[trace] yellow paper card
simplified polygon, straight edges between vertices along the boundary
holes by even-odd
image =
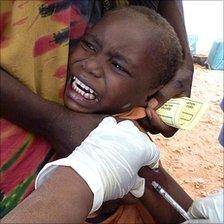
[[[183,98],[175,98],[170,100],[157,110],[157,112],[164,123],[177,128],[186,130],[190,130],[198,123],[208,106],[208,104],[207,103],[203,103],[199,101],[186,97],[181,97]]]

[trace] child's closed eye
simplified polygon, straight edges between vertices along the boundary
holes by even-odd
[[[94,45],[88,41],[84,39],[84,40],[81,41],[81,45],[84,50],[90,50],[96,52],[96,49]]]
[[[115,62],[112,62],[113,66],[122,71],[126,72],[126,71],[122,66]]]
[[[130,77],[131,75],[128,70],[118,63],[118,62],[113,61],[111,62],[112,64],[115,68],[117,70],[120,72],[122,72],[128,74]]]

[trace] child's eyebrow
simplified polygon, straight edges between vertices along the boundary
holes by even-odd
[[[110,54],[112,57],[124,62],[124,63],[128,64],[128,60],[124,57],[126,56],[124,56],[119,52],[111,52]]]

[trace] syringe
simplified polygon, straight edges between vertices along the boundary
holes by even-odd
[[[183,218],[185,218],[185,220],[190,220],[190,218],[186,211],[168,194],[156,181],[152,181],[152,185],[161,196],[173,207],[176,211],[180,213]]]

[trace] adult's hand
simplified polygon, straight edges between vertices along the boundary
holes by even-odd
[[[148,128],[147,126],[147,122],[144,123],[146,123],[146,127],[145,127],[150,133],[154,134],[161,133],[165,136],[167,137],[171,137],[178,129],[169,126],[164,123],[160,118],[156,112],[156,110],[160,107],[171,98],[186,96],[190,96],[192,82],[193,74],[193,69],[189,68],[185,65],[183,65],[176,73],[172,80],[168,83],[153,96],[148,103],[148,107],[146,108],[146,112],[148,116],[149,121],[148,122]]]
[[[193,219],[191,220],[184,222],[184,224],[197,223],[223,223],[224,221],[223,211],[224,195],[224,191],[222,190],[217,193],[213,194],[212,194],[204,198],[196,199],[191,206],[188,211],[189,216]]]
[[[189,97],[191,92],[192,81],[193,75],[193,70],[183,65],[176,73],[175,75],[170,82],[169,82],[161,89],[150,99],[148,103],[148,107],[155,110],[162,106],[162,105],[170,99],[176,97],[181,97],[185,96]]]
[[[87,183],[94,195],[92,212],[97,210],[102,204],[105,201],[121,198],[130,191],[135,197],[140,197],[144,194],[145,184],[145,179],[138,176],[138,172],[141,167],[147,165],[152,168],[157,167],[159,158],[159,152],[155,144],[149,140],[148,136],[140,131],[138,129],[131,121],[123,121],[118,123],[113,117],[106,117],[97,128],[93,130],[87,138],[83,141],[81,145],[74,150],[73,153],[66,158],[55,161],[46,165],[37,177],[36,184],[37,187],[41,185],[57,168],[59,166],[68,166],[74,169]]]

